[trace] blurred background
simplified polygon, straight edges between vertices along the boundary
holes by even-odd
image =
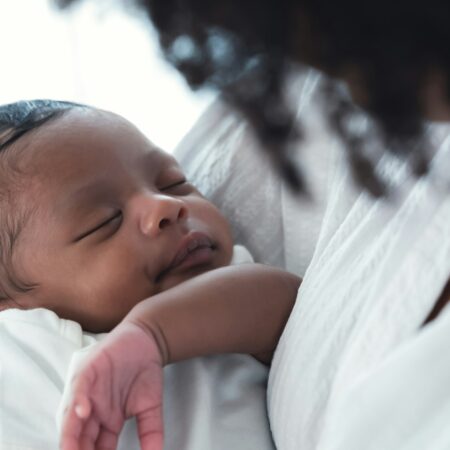
[[[157,38],[146,19],[130,7],[125,8],[126,0],[87,0],[64,12],[57,11],[50,0],[1,0],[0,5],[0,40],[2,48],[0,103],[7,103],[23,99],[48,98],[81,102],[112,111],[122,115],[139,127],[152,141],[166,150],[171,151],[212,100],[212,93],[193,94],[179,75],[164,62],[158,50]]]

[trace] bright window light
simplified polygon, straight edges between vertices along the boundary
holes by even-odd
[[[170,152],[212,100],[212,93],[192,93],[180,76],[164,62],[159,52],[156,36],[147,21],[125,11],[112,2],[85,1],[68,12],[55,11],[48,0],[15,0],[0,3],[0,41],[2,45],[2,60],[0,102],[5,103],[22,99],[49,98],[82,102],[118,113],[137,125],[152,141]]]

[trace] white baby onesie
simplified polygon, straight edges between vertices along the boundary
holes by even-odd
[[[80,361],[104,335],[94,335],[84,332],[77,323],[59,318],[52,312],[43,308],[25,311],[12,309],[0,313],[0,450],[57,450],[59,438],[56,417],[58,410],[59,418],[70,388],[68,381]],[[165,450],[228,450],[232,448],[243,450],[274,450],[266,412],[266,396],[267,368],[249,355],[233,354],[196,358],[167,366],[164,370],[164,410]],[[139,450],[134,420],[128,420],[124,428],[119,443],[119,450]],[[242,247],[236,246],[232,263],[236,264],[252,262],[251,255]]]

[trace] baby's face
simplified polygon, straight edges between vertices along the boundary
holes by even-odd
[[[229,264],[232,251],[232,240],[228,224],[220,212],[189,183],[175,160],[155,147],[132,125],[116,115],[100,111],[75,109],[62,117],[23,137],[20,144],[24,147],[21,169],[31,182],[23,194],[31,213],[18,238],[13,261],[19,276],[37,285],[29,293],[18,294],[17,302],[25,308],[44,307],[54,310],[59,316],[77,321],[88,331],[97,332],[107,331],[117,324],[136,303],[204,272]]]

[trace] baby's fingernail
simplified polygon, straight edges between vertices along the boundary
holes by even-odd
[[[79,405],[76,405],[74,409],[76,414],[79,418],[83,418],[85,414],[84,415],[84,410],[82,406],[78,404]]]

